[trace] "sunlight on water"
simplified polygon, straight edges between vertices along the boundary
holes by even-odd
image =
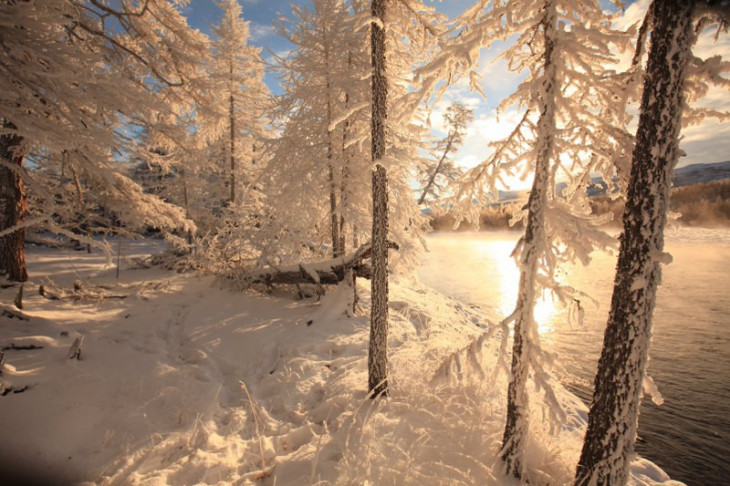
[[[725,484],[730,476],[728,431],[730,427],[730,320],[730,293],[726,292],[730,270],[730,229],[677,228],[667,231],[667,250],[675,260],[663,268],[662,283],[658,290],[648,370],[666,401],[660,408],[645,398],[640,412],[638,452],[655,461],[673,477],[691,484]],[[419,274],[424,283],[450,296],[484,309],[486,319],[496,323],[514,310],[518,293],[519,271],[510,255],[520,233],[502,232],[435,234],[427,238],[431,250]],[[616,261],[614,256],[597,252],[588,268],[578,263],[566,266],[562,278],[565,283],[589,294],[591,298],[581,298],[581,312],[586,316],[582,325],[567,316],[577,313],[577,307],[570,312],[548,294],[536,303],[535,314],[544,348],[556,352],[560,366],[567,371],[560,380],[585,400],[589,400],[609,311]]]
[[[480,236],[464,235],[468,242],[469,253],[468,260],[476,260],[495,265],[488,275],[475,273],[469,274],[474,287],[481,288],[485,279],[495,279],[487,285],[493,288],[495,299],[492,304],[502,317],[510,316],[515,307],[518,293],[520,274],[515,260],[510,256],[516,244],[516,236],[505,232],[503,238],[493,240],[486,246]],[[556,329],[554,321],[561,312],[561,304],[554,298],[550,292],[544,291],[536,303],[534,313],[540,335],[545,338]],[[472,302],[476,304],[485,304],[482,302]],[[466,286],[466,281],[461,283]]]

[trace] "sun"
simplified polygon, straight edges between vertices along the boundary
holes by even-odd
[[[514,247],[514,241],[506,240],[497,242],[494,246],[490,246],[490,251],[495,251],[504,256],[494,259],[497,266],[495,273],[499,276],[499,280],[495,282],[496,306],[501,315],[506,316],[510,315],[514,309],[516,304],[519,288],[520,273],[516,263],[510,255]],[[538,327],[538,333],[542,336],[546,336],[555,331],[555,320],[560,311],[560,305],[551,293],[544,289],[536,301],[534,309],[534,319]]]

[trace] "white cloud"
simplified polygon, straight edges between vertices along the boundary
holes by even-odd
[[[498,115],[496,110],[492,109],[488,112],[477,115],[475,120],[468,129],[462,146],[453,158],[456,164],[465,168],[472,168],[488,160],[495,151],[488,144],[506,138],[514,129],[521,119],[523,114],[514,109]],[[501,189],[523,189],[530,186],[530,180],[522,180],[518,177],[505,175],[504,180],[507,186]]]
[[[644,18],[651,0],[638,0],[629,6],[622,15],[619,16],[613,23],[613,27],[619,30],[626,30],[633,25],[638,23],[640,25]]]
[[[687,156],[680,159],[677,166],[682,166],[697,163],[706,163],[724,161],[730,160],[730,123],[722,123],[715,121],[707,121],[702,124],[697,126],[686,127],[682,132],[682,139],[680,142],[680,148],[686,152]]]
[[[275,30],[273,25],[265,25],[252,22],[249,25],[250,39],[253,41],[259,41],[274,34]]]

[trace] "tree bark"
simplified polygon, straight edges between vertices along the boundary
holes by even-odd
[[[345,254],[346,250],[346,222],[345,215],[349,206],[348,187],[350,176],[350,152],[347,145],[350,123],[349,119],[344,121],[342,140],[342,163],[340,193],[340,215],[339,230],[340,254]],[[347,111],[350,101],[349,92],[345,91],[344,106]],[[352,52],[348,52],[348,71],[352,66]]]
[[[554,151],[555,112],[556,70],[554,55],[556,30],[556,12],[553,2],[546,2],[542,25],[545,45],[544,60],[544,85],[537,128],[538,136],[536,147],[536,164],[533,184],[528,201],[528,217],[520,263],[520,277],[515,320],[510,383],[508,387],[507,415],[500,455],[505,464],[507,474],[520,479],[523,474],[523,458],[528,428],[528,398],[526,386],[529,370],[530,329],[535,326],[534,312],[539,261],[545,250],[545,216],[548,200],[550,162]]]
[[[233,58],[229,59],[229,128],[230,164],[230,192],[229,201],[232,206],[235,202],[236,194],[235,188],[236,182],[236,177],[235,173],[236,169],[235,146],[235,114],[234,91],[233,77],[234,69]]]
[[[373,273],[371,281],[371,308],[370,337],[368,355],[368,388],[371,398],[387,394],[387,345],[388,323],[388,207],[387,172],[381,162],[386,152],[387,89],[386,67],[385,22],[387,0],[372,0],[371,13],[381,23],[373,23],[371,29],[372,95],[371,142],[371,153],[374,164],[373,179],[372,258]]]
[[[22,136],[7,134],[0,136],[0,157],[4,162],[17,169],[12,169],[4,165],[0,165],[0,232],[24,223],[26,208],[26,197],[22,179],[18,171],[22,168],[23,154],[15,148],[20,146],[22,142]],[[25,257],[25,231],[23,227],[0,237],[0,274],[5,274],[9,280],[23,282],[28,279]],[[8,122],[4,122],[5,128],[15,128]]]
[[[661,275],[660,262],[663,258],[664,232],[672,171],[677,160],[685,72],[691,53],[694,0],[663,0],[654,2],[653,28],[630,178],[619,254],[610,311],[597,372],[587,431],[576,474],[576,484],[621,485],[626,483],[636,437],[642,385],[647,361],[656,291]]]
[[[337,208],[337,188],[335,178],[333,139],[333,132],[330,126],[332,119],[332,99],[330,73],[329,46],[327,36],[326,26],[323,26],[322,39],[325,60],[326,84],[326,96],[327,136],[327,154],[330,209],[330,224],[332,247],[332,253],[334,258],[342,255],[340,248],[340,241],[338,215]]]

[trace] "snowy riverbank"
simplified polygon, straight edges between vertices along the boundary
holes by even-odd
[[[367,281],[360,281],[362,311],[354,319],[344,316],[337,290],[318,301],[298,301],[283,293],[269,296],[220,288],[215,279],[154,269],[122,270],[119,281],[103,256],[63,250],[31,249],[29,255],[31,281],[25,285],[24,319],[0,316],[0,345],[4,348],[37,345],[42,349],[7,349],[1,380],[6,386],[27,391],[0,396],[0,465],[3,471],[40,484],[247,484],[290,485],[315,484],[513,484],[501,474],[497,453],[503,429],[506,377],[491,375],[498,342],[487,342],[479,356],[484,376],[465,358],[447,378],[433,376],[445,358],[493,325],[479,308],[472,308],[412,282],[391,285],[391,397],[374,403],[366,398]],[[569,420],[551,435],[537,423],[528,455],[528,478],[532,484],[570,484],[583,433],[585,409],[578,399],[560,389]],[[38,286],[50,283],[69,290],[78,279],[86,289],[105,284],[107,291],[128,297],[100,300],[49,300],[38,295]],[[649,461],[638,459],[632,468],[634,484],[676,484]],[[85,335],[81,361],[67,360],[67,350],[78,334]],[[11,310],[15,289],[2,290],[3,309]],[[538,395],[534,395],[536,423],[542,417]],[[143,253],[149,248],[141,243],[126,253]]]

